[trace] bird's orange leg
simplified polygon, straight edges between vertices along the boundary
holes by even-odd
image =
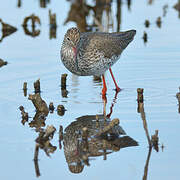
[[[119,92],[121,90],[118,86],[115,79],[111,69],[110,67],[109,70],[113,80],[116,87],[116,92]]]
[[[104,75],[102,75],[103,85],[102,94],[102,98],[105,99],[106,97],[106,93],[107,89]]]

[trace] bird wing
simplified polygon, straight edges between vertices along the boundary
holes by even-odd
[[[98,56],[102,56],[106,58],[112,58],[113,55],[119,56],[122,52],[133,39],[135,33],[133,33],[133,29],[132,31],[129,31],[117,33],[105,33],[99,32],[93,33],[89,32],[85,33],[81,33],[80,39],[77,50],[81,57],[84,58],[89,56],[91,57],[92,56],[96,58],[98,58]]]

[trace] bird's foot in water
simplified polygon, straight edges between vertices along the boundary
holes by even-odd
[[[122,89],[117,86],[115,90],[116,92],[117,93],[121,91]]]

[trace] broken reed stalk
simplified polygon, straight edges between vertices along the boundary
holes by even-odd
[[[36,176],[39,177],[40,175],[40,173],[38,161],[39,148],[39,144],[36,143],[34,155],[34,161]]]
[[[98,82],[102,82],[101,76],[93,76],[93,81]]]
[[[119,119],[116,118],[114,119],[107,125],[101,130],[100,129],[100,133],[99,131],[95,136],[95,137],[100,136],[103,134],[107,133],[107,132],[115,126],[119,124]]]
[[[137,88],[137,99],[138,105],[137,112],[140,113],[140,111],[141,107],[140,107],[142,104],[144,100],[143,93],[144,89],[142,88]]]
[[[140,109],[139,109],[141,114],[142,122],[143,120],[143,125],[146,135],[148,141],[149,147],[152,147],[151,140],[149,134],[147,125],[146,118],[144,110],[144,104],[142,103],[140,103]]]
[[[176,97],[178,100],[178,111],[180,114],[180,93],[179,91],[176,95]],[[180,90],[180,87],[179,88]]]
[[[149,147],[148,156],[147,155],[146,165],[145,163],[144,171],[143,180],[147,180],[148,168],[151,155],[152,149],[152,147]]]
[[[137,101],[143,103],[144,99],[143,94],[144,89],[142,88],[137,88]]]
[[[21,0],[18,0],[18,2],[17,6],[20,7],[21,7]]]
[[[35,93],[40,93],[40,79],[38,79],[38,80],[34,82],[34,85]]]
[[[55,108],[52,101],[51,103],[50,101],[49,108],[50,113],[54,113],[53,112]]]
[[[88,155],[87,154],[83,154],[85,155],[82,155],[82,159],[85,165],[90,166],[89,161]]]
[[[87,141],[88,135],[88,131],[87,127],[83,127],[82,132],[82,140]]]
[[[83,127],[82,130],[82,148],[84,152],[88,152],[88,128],[87,127]],[[88,159],[88,156],[87,157]],[[87,160],[87,159],[86,158],[86,160]]]
[[[50,28],[49,35],[50,39],[55,38],[56,38],[56,30],[57,26],[56,19],[56,14],[55,13],[53,14],[52,15],[51,10],[49,10],[49,16]]]
[[[1,59],[0,60],[0,67],[5,66],[3,65],[7,65],[7,61],[5,61]]]
[[[145,24],[144,22],[146,28],[147,28],[151,25],[150,24],[149,20],[145,20]]]
[[[149,146],[150,147],[152,147],[152,145],[157,152],[158,150],[158,130],[155,131],[155,135],[152,135],[150,140],[150,138],[148,130],[146,118],[144,110],[143,95],[143,89],[139,88],[137,89],[138,95],[138,112],[142,113],[141,114],[141,117],[143,122],[143,126],[145,131]]]
[[[65,107],[62,105],[58,105],[57,108],[57,114],[61,116],[63,116],[65,112]]]
[[[160,28],[161,28],[162,20],[161,22],[161,17],[158,17],[156,21],[156,25]]]
[[[59,130],[59,149],[62,149],[61,141],[63,140],[63,126],[60,125]]]
[[[62,97],[65,97],[66,99],[68,92],[66,89],[66,88],[67,74],[62,74],[61,77],[61,93]]]
[[[34,157],[34,161],[38,161],[39,148],[39,144],[36,143]]]
[[[27,82],[24,82],[23,85],[23,90],[27,90]]]
[[[24,95],[26,98],[27,94],[27,82],[24,82],[23,85],[23,89]]]
[[[57,28],[56,19],[56,13],[52,14],[50,9],[49,12],[49,21],[51,26],[55,28],[56,26]]]
[[[147,33],[144,31],[143,37],[144,43],[147,43],[148,37]]]
[[[46,103],[41,97],[39,93],[33,95],[31,94],[30,93],[28,99],[31,100],[35,107],[38,112],[43,112],[47,115],[49,113],[49,109]]]
[[[151,136],[151,141],[154,148],[157,152],[159,151],[158,142],[159,144],[158,130],[155,130],[155,134]]]
[[[103,160],[107,160],[107,156],[106,145],[106,140],[104,140],[102,141],[103,145]]]
[[[66,86],[67,74],[62,74],[61,77],[61,89],[66,89]]]
[[[99,118],[97,114],[96,116],[96,126],[98,129],[99,125]]]
[[[59,140],[63,140],[63,127],[64,126],[60,125],[59,130]]]
[[[48,125],[46,129],[45,128],[45,133],[43,138],[46,139],[52,139],[56,130],[56,128],[52,125]]]
[[[19,109],[21,112],[22,117],[22,121],[21,121],[24,126],[25,122],[27,122],[29,117],[27,111],[26,113],[23,106],[20,106]]]

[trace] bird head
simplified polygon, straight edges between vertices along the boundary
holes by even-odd
[[[78,28],[74,27],[69,29],[68,29],[64,37],[63,45],[64,43],[64,45],[69,47],[70,48],[74,48],[72,49],[76,48],[80,38],[80,32]]]

